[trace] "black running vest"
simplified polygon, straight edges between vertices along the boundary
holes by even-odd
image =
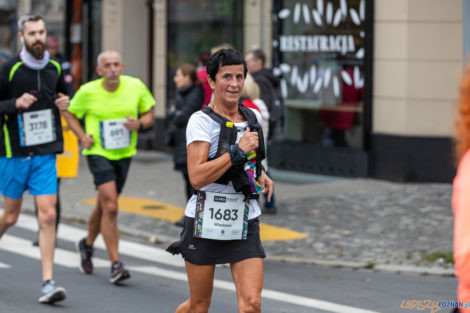
[[[214,157],[209,159],[210,161],[219,157],[227,151],[228,146],[236,144],[237,134],[237,130],[231,121],[222,116],[214,111],[210,106],[206,106],[202,111],[221,126],[217,151]],[[255,113],[250,109],[239,103],[238,108],[247,121],[250,131],[256,131],[258,134],[259,144],[256,150],[256,172],[257,178],[259,178],[263,169],[261,162],[266,156],[265,146],[262,128],[258,122]],[[235,190],[238,192],[243,192],[247,198],[253,198],[248,178],[244,170],[244,165],[234,165],[226,172],[214,183],[223,184],[227,184],[231,181]]]

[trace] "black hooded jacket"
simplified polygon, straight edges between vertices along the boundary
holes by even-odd
[[[17,157],[58,153],[63,152],[63,140],[60,113],[54,102],[57,98],[58,91],[67,95],[66,85],[63,78],[61,67],[58,61],[52,58],[43,70],[34,70],[26,66],[21,60],[19,55],[6,61],[0,65],[0,156],[13,157]],[[39,125],[25,125],[23,118],[24,113],[37,111],[51,108],[53,133],[55,136],[55,140],[47,143],[27,146],[23,143],[24,139],[21,133],[23,128],[19,127],[20,123],[24,125],[23,127],[34,127]],[[19,111],[16,107],[16,99],[22,96],[25,93],[30,93],[36,96],[38,100],[34,103],[26,110]]]
[[[268,69],[262,69],[256,72],[250,73],[253,77],[255,81],[258,85],[260,89],[260,97],[265,103],[268,108],[270,115],[270,120],[275,121],[281,118],[283,114],[283,110],[281,98],[279,94],[280,79],[274,76],[272,71]]]

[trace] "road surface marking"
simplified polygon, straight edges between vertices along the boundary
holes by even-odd
[[[184,267],[184,262],[180,256],[170,254],[170,253],[163,249],[156,247],[152,247],[138,243],[122,239],[119,242],[119,252],[120,254],[138,258],[145,260],[164,264],[177,267]],[[86,236],[87,231],[83,229],[71,226],[65,224],[61,224],[57,235],[59,239],[75,243]],[[24,229],[35,232],[38,230],[37,219],[31,215],[21,214],[15,226]],[[94,244],[95,249],[96,248],[107,250],[103,239],[100,234]],[[0,239],[0,245],[4,244]],[[32,245],[30,241],[28,245]],[[3,211],[1,208],[0,213]],[[76,263],[78,266],[78,261]]]
[[[39,260],[41,259],[39,247],[32,246],[31,241],[14,236],[6,234],[5,233],[0,242],[0,250],[4,250],[10,252],[22,255],[31,258]],[[56,248],[55,251],[54,263],[69,268],[78,267],[79,263],[79,257],[78,253],[67,250]],[[103,259],[93,258],[93,263],[94,267],[110,267],[110,262]]]
[[[126,196],[120,196],[118,202],[119,210],[129,213],[173,222],[179,221],[184,214],[184,209],[180,207],[161,202],[154,201],[149,199],[138,198]],[[263,223],[260,223],[260,236],[262,241],[273,241],[292,240],[296,239],[307,238],[308,234],[298,232],[285,228]],[[92,198],[82,200],[83,203],[91,205],[95,205],[96,199]]]
[[[263,288],[262,293],[262,298],[288,303],[300,306],[308,307],[335,313],[379,313],[379,312],[357,308],[345,305],[338,304],[331,302],[305,297]],[[187,281],[187,277],[185,273],[178,272],[155,267],[150,267],[141,266],[139,267],[129,267],[129,269],[138,272],[149,275],[159,276],[182,281]],[[214,287],[219,289],[236,292],[234,282],[215,279],[214,282]]]
[[[336,313],[379,313],[377,312],[353,307],[317,299],[300,296],[268,289],[263,289],[262,294],[262,298],[321,310]],[[33,259],[40,260],[40,253],[39,248],[31,245],[31,241],[14,236],[5,234],[0,242],[0,251],[6,251],[25,256]],[[146,275],[151,275],[180,281],[187,282],[187,276],[185,272],[164,269],[157,266],[128,266],[129,270]],[[54,263],[69,268],[73,268],[78,267],[79,257],[78,253],[60,248],[55,248],[55,254]],[[218,289],[230,291],[235,293],[235,287],[233,282],[224,280],[214,279],[214,287]],[[102,267],[108,268],[110,265],[110,261],[97,257],[93,257],[93,263],[95,268]],[[77,227],[75,231],[81,231]]]
[[[10,268],[10,265],[3,263],[0,262],[0,269],[3,269]]]

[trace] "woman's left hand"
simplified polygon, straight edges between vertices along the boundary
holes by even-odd
[[[267,194],[267,201],[269,202],[271,199],[274,189],[274,183],[267,175],[263,170],[258,180],[259,183],[262,187],[263,185],[263,189],[260,193]]]

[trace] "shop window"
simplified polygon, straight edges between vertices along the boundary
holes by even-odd
[[[243,1],[233,0],[168,0],[168,41],[167,45],[168,57],[167,77],[168,79],[168,98],[170,103],[174,96],[175,88],[172,80],[178,67],[185,63],[189,63],[197,65],[198,56],[204,51],[210,51],[211,47],[224,43],[228,43],[238,50],[243,51],[242,41],[243,23]]]
[[[370,122],[364,120],[369,116],[365,113],[365,91],[370,71],[370,55],[368,55],[367,40],[370,40],[366,25],[368,19],[367,0],[319,0],[289,1],[276,1],[273,49],[275,70],[281,77],[281,89],[286,109],[284,135],[286,139],[303,142],[325,147],[364,147],[365,127]]]

